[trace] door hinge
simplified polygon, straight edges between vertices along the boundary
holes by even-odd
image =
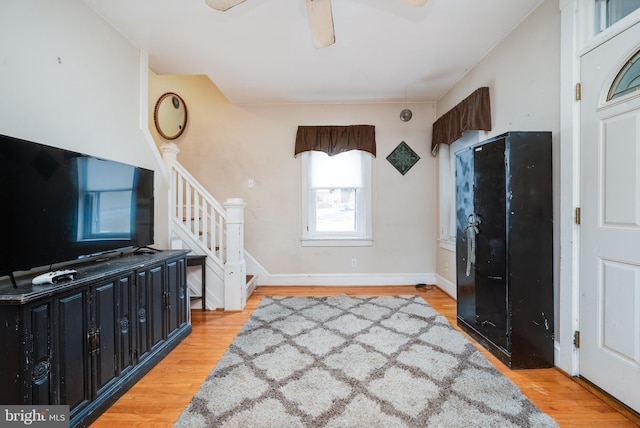
[[[580,331],[575,331],[574,334],[574,338],[573,342],[576,349],[580,348]]]
[[[576,225],[580,225],[581,223],[581,209],[580,207],[576,207],[575,210],[575,223]]]
[[[581,99],[581,83],[576,83],[575,90],[575,99],[576,101],[580,101]]]

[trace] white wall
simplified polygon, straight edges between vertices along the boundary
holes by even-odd
[[[38,1],[34,0],[3,0],[0,9],[0,92],[2,99],[0,106],[0,133],[156,170],[156,207],[166,207],[166,186],[151,139],[146,139],[140,125],[140,71],[142,58],[138,50],[79,0]],[[166,247],[166,216],[157,208],[156,244]]]
[[[553,138],[554,237],[555,270],[554,288],[557,302],[559,258],[560,156],[560,14],[557,0],[545,0],[538,8],[497,46],[450,91],[437,104],[437,117],[441,116],[480,86],[490,87],[492,131],[480,133],[479,141],[509,131],[551,131]],[[455,253],[438,246],[436,258],[436,272],[443,282],[455,284],[455,268],[444,270],[444,265],[455,266]],[[559,313],[556,309],[556,333],[559,325]]]
[[[185,133],[176,142],[180,151],[177,159],[222,202],[230,197],[242,197],[247,203],[245,215],[245,248],[272,274],[283,278],[288,275],[308,283],[313,275],[344,274],[339,280],[348,284],[347,275],[413,274],[424,279],[434,272],[436,225],[435,160],[429,152],[431,128],[434,118],[434,104],[409,104],[414,114],[411,122],[402,122],[398,117],[405,104],[341,104],[335,105],[291,104],[269,105],[231,105],[215,86],[203,76],[162,76],[151,73],[149,96],[151,109],[161,94],[168,91],[177,92],[185,101],[190,116]],[[372,247],[301,247],[301,159],[293,156],[297,125],[343,125],[369,124],[376,126],[377,156],[373,162],[373,233],[374,243]],[[385,158],[401,141],[405,141],[421,158],[403,177]],[[154,131],[154,137],[160,145],[163,139]],[[254,188],[248,188],[248,179],[254,179]],[[352,258],[357,258],[357,267],[350,266]]]

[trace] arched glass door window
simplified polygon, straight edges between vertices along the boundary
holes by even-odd
[[[607,98],[607,102],[614,99],[639,90],[640,88],[640,51],[638,51],[625,65],[620,71],[616,77],[610,89]]]

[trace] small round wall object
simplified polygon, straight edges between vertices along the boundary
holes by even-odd
[[[404,122],[408,122],[412,117],[412,111],[409,109],[404,108],[400,113],[400,119]]]

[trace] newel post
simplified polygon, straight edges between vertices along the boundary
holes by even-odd
[[[227,216],[226,221],[226,252],[225,273],[224,296],[224,310],[242,310],[246,305],[246,263],[244,257],[244,210],[246,203],[240,198],[230,198],[222,205],[225,207]]]
[[[160,146],[160,150],[162,153],[163,159],[168,171],[171,171],[171,167],[177,159],[177,155],[180,151],[175,143],[164,143]]]
[[[182,248],[181,241],[178,240],[179,244],[175,244],[173,238],[173,225],[172,218],[176,216],[180,212],[177,207],[176,192],[175,185],[176,187],[175,179],[173,175],[173,167],[177,160],[177,155],[180,151],[176,144],[168,142],[161,145],[160,148],[167,173],[166,177],[169,185],[167,191],[167,205],[169,216],[167,224],[167,234],[171,248]]]

